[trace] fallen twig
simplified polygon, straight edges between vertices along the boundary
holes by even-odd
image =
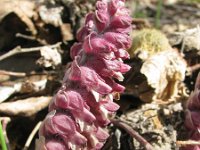
[[[19,77],[24,77],[38,75],[53,75],[57,73],[55,71],[41,72],[26,73],[24,72],[15,72],[4,70],[0,70],[0,75],[5,75]],[[1,85],[3,85],[2,83]]]
[[[11,50],[7,53],[1,56],[0,57],[0,61],[1,61],[7,58],[17,54],[22,53],[33,52],[38,51],[42,48],[44,47],[44,46],[29,48],[22,48],[19,46],[15,47],[15,48]],[[60,46],[61,44],[61,42],[59,42],[53,45],[45,45],[48,46],[50,48],[55,48]]]
[[[177,141],[176,143],[179,147],[183,147],[189,145],[200,145],[200,141],[197,141],[189,140],[187,141]]]
[[[47,42],[44,40],[38,38],[34,35],[26,35],[19,33],[17,33],[16,36],[17,37],[23,38],[27,40],[36,41],[40,43],[42,45],[47,45]]]
[[[25,77],[26,75],[26,73],[20,72],[14,72],[2,70],[0,70],[0,75],[6,75],[20,77]]]
[[[114,125],[119,127],[123,129],[127,132],[134,138],[144,146],[146,150],[153,150],[153,148],[151,144],[147,141],[140,135],[132,128],[125,123],[119,120],[113,119],[111,119],[111,121]]]
[[[29,146],[30,146],[31,142],[33,139],[35,135],[39,129],[41,125],[42,121],[38,122],[34,129],[32,131],[27,140],[23,149],[24,150],[28,150]]]

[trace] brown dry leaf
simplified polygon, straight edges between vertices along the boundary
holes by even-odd
[[[134,93],[135,96],[140,97],[141,101],[149,102],[157,100],[168,100],[177,97],[183,85],[182,82],[185,78],[185,73],[187,65],[185,61],[182,57],[178,52],[178,51],[171,49],[173,50],[163,51],[155,54],[150,57],[143,62],[141,62],[140,67],[133,69],[135,71],[133,71],[129,73],[134,75],[128,75],[130,76],[128,80],[129,87],[131,82],[131,87],[130,92]],[[137,62],[136,65],[138,64]]]
[[[183,81],[185,77],[186,66],[186,62],[185,61],[180,55],[177,51],[173,50],[169,51],[166,51],[158,53],[146,60],[142,66],[141,71],[141,73],[145,75],[146,76],[148,85],[152,87],[154,90],[154,92],[152,96],[152,100],[161,99],[172,98],[176,96],[177,96],[179,83]],[[141,99],[145,100],[145,101],[149,99],[149,97],[145,93],[140,95]]]
[[[20,10],[26,14],[27,16],[31,18],[36,13],[32,10],[35,8],[35,3],[33,1],[23,0],[14,0],[16,1],[10,0],[1,0],[0,3],[1,6],[3,6],[0,10],[0,21],[6,16],[10,13],[17,11],[15,10]]]
[[[23,21],[34,36],[37,32],[37,31],[31,19],[35,14],[34,10],[35,6],[35,2],[34,1],[22,0],[14,0],[16,1],[8,0],[1,0],[0,3],[1,6],[3,6],[0,10],[0,21],[6,16],[11,13],[14,13],[21,19],[22,23]]]
[[[22,100],[18,100],[14,102],[10,102],[2,103],[0,105],[0,113],[1,113],[12,116],[20,115],[21,116],[29,116],[33,115],[39,111],[47,107],[52,98],[53,97],[47,96],[45,96],[40,97],[33,97]]]

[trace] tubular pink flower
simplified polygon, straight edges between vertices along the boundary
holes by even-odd
[[[109,117],[119,109],[119,106],[113,102],[113,93],[119,93],[124,91],[124,87],[116,82],[114,79],[123,80],[123,73],[126,73],[131,67],[125,64],[124,64],[122,60],[129,58],[129,54],[125,50],[131,46],[131,39],[129,35],[131,28],[131,23],[132,19],[129,15],[129,11],[125,7],[125,0],[99,0],[96,4],[96,9],[95,13],[90,13],[86,16],[85,25],[77,32],[77,36],[78,43],[75,43],[71,48],[70,55],[73,61],[65,74],[63,81],[62,86],[52,100],[49,106],[49,113],[46,117],[40,129],[38,143],[37,145],[38,149],[51,150],[97,150],[101,149],[109,135],[105,127],[110,123]]]
[[[188,101],[186,114],[185,123],[186,128],[189,130],[189,138],[192,140],[200,141],[200,72],[199,74],[196,81],[195,85],[195,89],[193,93],[191,93],[191,94]],[[198,145],[194,145],[196,146],[188,146],[183,148],[183,150],[200,150],[200,146]]]

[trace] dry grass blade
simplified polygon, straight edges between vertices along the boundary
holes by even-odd
[[[24,150],[28,150],[29,146],[30,146],[31,142],[33,139],[35,135],[38,131],[42,123],[41,121],[37,123],[37,124],[29,136],[27,140],[23,149]]]

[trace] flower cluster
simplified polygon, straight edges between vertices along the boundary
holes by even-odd
[[[116,80],[123,81],[123,73],[126,73],[131,67],[123,63],[123,60],[129,58],[129,55],[126,50],[131,44],[131,40],[129,33],[131,30],[131,25],[132,19],[129,15],[129,10],[125,6],[125,0],[100,0],[96,2],[96,11],[87,15],[84,26],[78,31],[77,36],[78,43],[74,44],[71,49],[70,54],[73,60],[64,77],[62,86],[54,97],[49,106],[49,113],[46,117],[40,129],[39,135],[39,139],[37,142],[37,148],[47,150],[83,150],[81,149],[92,150],[101,149],[109,135],[104,127],[110,123],[109,116],[118,110],[119,106],[113,102],[113,94],[123,92],[124,87],[114,81]]]
[[[186,115],[185,125],[186,127],[189,131],[189,137],[191,140],[200,141],[200,72],[199,74],[196,81],[195,88],[194,92],[192,93],[191,94],[188,101]],[[200,150],[200,146],[199,145],[191,146],[192,145],[185,147],[184,150]]]

